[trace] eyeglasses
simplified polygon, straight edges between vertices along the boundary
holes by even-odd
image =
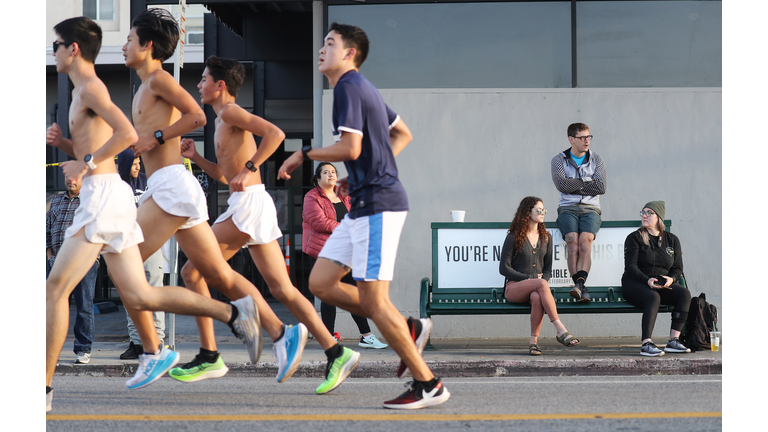
[[[583,141],[590,141],[595,137],[592,135],[589,135],[585,136],[574,136],[572,137]]]
[[[63,46],[67,47],[73,44],[71,42],[67,43],[63,41],[60,42],[55,40],[52,44],[53,48],[53,53],[57,53],[55,52],[57,51],[59,46]]]
[[[650,211],[641,211],[640,213],[641,217],[645,216],[650,217],[650,216],[655,214],[654,212],[649,210]]]
[[[534,208],[533,210],[537,211],[540,215],[545,215],[547,213],[547,209],[543,208]]]

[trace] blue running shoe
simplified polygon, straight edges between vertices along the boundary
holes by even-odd
[[[137,389],[148,385],[154,382],[177,364],[180,358],[178,353],[163,347],[159,354],[143,354],[139,356],[139,366],[134,377],[126,382],[127,389]]]
[[[291,325],[283,325],[283,336],[273,343],[273,352],[277,358],[278,362],[278,366],[277,381],[281,383],[289,379],[295,372],[299,365],[308,336],[308,330],[304,324],[300,323],[295,326]]]

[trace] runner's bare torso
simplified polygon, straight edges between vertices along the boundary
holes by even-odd
[[[223,175],[228,182],[231,182],[242,170],[247,161],[251,159],[258,149],[252,133],[232,124],[226,122],[227,118],[237,110],[244,111],[242,108],[234,104],[228,104],[222,108],[215,122],[216,127],[214,136],[215,150],[217,161]],[[261,177],[257,171],[256,175],[252,175],[246,186],[261,184]]]
[[[139,137],[153,136],[154,132],[165,128],[177,122],[182,116],[181,112],[162,97],[153,89],[154,80],[170,79],[176,81],[168,73],[161,69],[152,73],[149,78],[142,83],[134,97],[132,107],[132,118]],[[142,156],[148,178],[160,168],[176,164],[181,164],[180,151],[180,137],[174,137],[165,140],[164,144],[155,146]]]

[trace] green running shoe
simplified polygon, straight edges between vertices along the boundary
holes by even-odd
[[[197,356],[190,362],[170,370],[168,374],[172,377],[180,381],[187,382],[194,382],[212,378],[217,378],[222,377],[228,372],[228,368],[223,361],[220,354],[217,361],[213,363],[204,362]]]
[[[360,358],[360,354],[343,346],[343,354],[339,357],[335,359],[332,363],[328,363],[326,371],[326,379],[316,390],[316,394],[325,394],[337,388],[357,365]]]

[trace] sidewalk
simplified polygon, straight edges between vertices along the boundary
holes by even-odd
[[[661,357],[644,357],[639,355],[640,342],[638,337],[622,338],[582,338],[579,347],[567,348],[559,344],[552,338],[543,338],[538,342],[545,355],[535,357],[528,355],[528,338],[480,339],[447,339],[431,340],[436,350],[424,352],[424,359],[435,374],[441,377],[545,376],[578,375],[722,374],[722,352],[701,351],[688,354],[667,354]],[[120,354],[126,350],[129,341],[124,309],[120,304],[118,312],[95,315],[96,335],[90,363],[86,365],[73,365],[75,355],[72,351],[73,341],[74,305],[70,311],[70,330],[57,366],[56,375],[120,376],[131,377],[135,372],[138,360],[119,360]],[[277,372],[276,360],[272,352],[272,343],[268,336],[264,336],[262,356],[256,366],[250,365],[246,349],[225,324],[214,321],[219,351],[230,370],[227,376],[258,377],[274,377]],[[342,339],[342,344],[361,353],[360,363],[350,376],[354,377],[387,378],[394,377],[399,364],[399,357],[390,347],[380,350],[357,347],[357,340]],[[194,318],[176,315],[175,343],[182,363],[192,360],[199,350],[198,336]],[[310,339],[306,345],[300,366],[294,376],[322,378],[325,372],[326,356],[317,341]],[[295,324],[299,321],[280,303],[270,301],[270,306],[285,324]]]

